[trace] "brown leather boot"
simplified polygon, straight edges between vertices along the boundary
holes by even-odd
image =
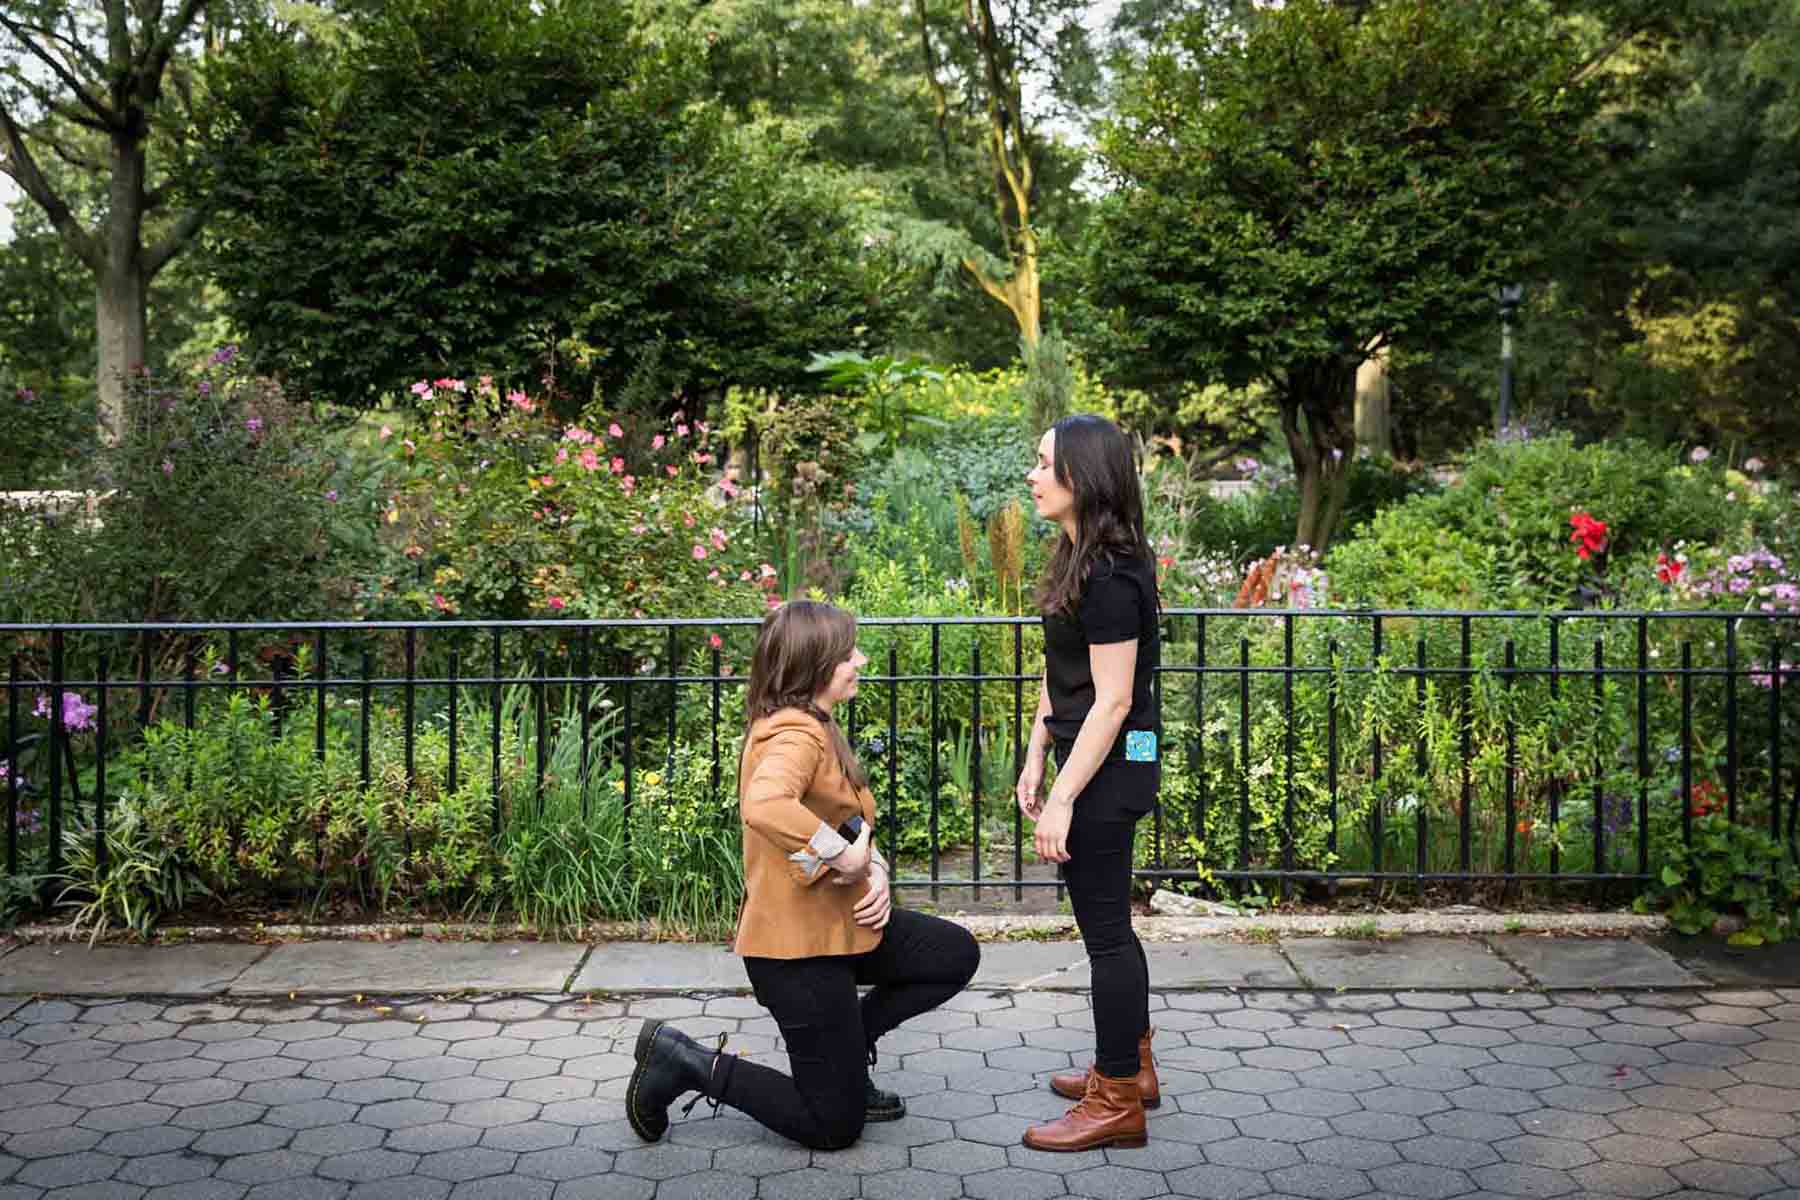
[[[1113,1079],[1096,1072],[1090,1073],[1084,1098],[1062,1117],[1046,1124],[1028,1127],[1021,1140],[1026,1147],[1043,1151],[1074,1152],[1110,1146],[1133,1148],[1145,1146],[1147,1140],[1145,1113],[1135,1078]]]
[[[1137,1081],[1144,1109],[1152,1109],[1160,1106],[1160,1085],[1155,1069],[1151,1046],[1155,1031],[1152,1026],[1139,1040],[1139,1070]],[[1085,1095],[1088,1078],[1094,1074],[1095,1068],[1091,1062],[1085,1073],[1073,1072],[1052,1076],[1049,1087],[1057,1094],[1072,1100],[1079,1100]]]

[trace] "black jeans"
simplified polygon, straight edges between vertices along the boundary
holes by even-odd
[[[1137,768],[1105,764],[1076,801],[1067,847],[1071,858],[1061,866],[1076,920],[1090,960],[1096,1044],[1096,1066],[1100,1074],[1115,1078],[1133,1077],[1139,1069],[1138,1041],[1148,1029],[1148,968],[1144,950],[1132,927],[1130,902],[1133,843],[1139,814],[1129,811],[1143,799],[1116,795],[1119,790],[1144,786],[1144,772]]]
[[[866,954],[798,959],[744,958],[745,966],[758,1001],[772,1012],[788,1049],[792,1076],[741,1059],[732,1066],[721,1100],[778,1133],[813,1149],[842,1149],[856,1142],[863,1129],[870,1056],[879,1038],[908,1019],[938,1007],[969,984],[979,964],[979,948],[967,930],[939,918],[895,908],[878,947]],[[859,1002],[858,984],[874,986]]]

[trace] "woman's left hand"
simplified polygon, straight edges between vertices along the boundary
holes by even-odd
[[[891,892],[886,870],[879,862],[871,862],[867,874],[868,890],[852,911],[857,924],[877,930],[884,928],[891,916]]]
[[[1071,858],[1066,847],[1072,818],[1072,804],[1059,801],[1054,797],[1046,801],[1035,825],[1034,846],[1040,858],[1047,862],[1064,863]]]

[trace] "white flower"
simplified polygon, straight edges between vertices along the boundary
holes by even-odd
[[[1709,449],[1703,446],[1696,446],[1690,451],[1689,458],[1692,463],[1697,464],[1703,463],[1709,459],[1711,455]]]
[[[1754,474],[1762,471],[1765,465],[1763,461],[1758,457],[1753,456],[1745,461],[1743,465],[1745,471]]]

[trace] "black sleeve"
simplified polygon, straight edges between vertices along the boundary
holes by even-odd
[[[1124,642],[1140,638],[1143,634],[1142,623],[1142,600],[1139,583],[1129,572],[1109,571],[1091,577],[1083,590],[1079,614],[1080,622],[1085,638],[1090,645]]]

